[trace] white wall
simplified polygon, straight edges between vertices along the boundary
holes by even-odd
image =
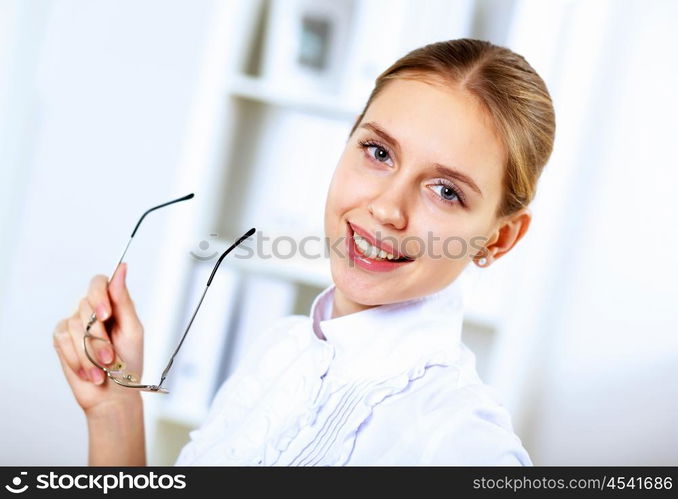
[[[560,207],[530,229],[557,235],[542,255],[555,271],[542,277],[543,296],[528,311],[535,316],[535,352],[529,363],[528,387],[521,427],[535,463],[543,465],[669,465],[678,463],[678,335],[677,296],[675,284],[678,280],[678,236],[675,229],[678,156],[674,141],[678,130],[677,71],[670,54],[677,41],[678,4],[670,1],[555,2],[547,7],[542,1],[521,1],[511,47],[542,66],[551,80],[558,125],[554,154],[542,178],[536,212],[543,206]]]
[[[146,208],[186,193],[172,191],[187,118],[191,105],[206,31],[214,5],[212,1],[63,1],[25,2],[18,0],[0,3],[1,25],[15,28],[2,34],[0,97],[7,96],[0,121],[2,136],[2,174],[4,189],[22,193],[2,207],[14,216],[1,218],[4,262],[0,296],[4,295],[0,312],[0,399],[4,416],[0,431],[0,465],[65,465],[86,463],[86,423],[70,392],[52,348],[51,332],[58,319],[71,314],[94,273],[110,274],[138,217]],[[173,213],[167,212],[148,218],[129,252],[129,283],[142,316],[150,307],[150,298],[164,278],[171,279],[171,269],[159,269],[154,266],[164,229],[172,224]],[[20,151],[13,143],[20,138]]]

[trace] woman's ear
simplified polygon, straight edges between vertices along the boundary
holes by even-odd
[[[513,214],[506,216],[500,223],[494,234],[485,246],[488,250],[482,256],[486,257],[489,263],[499,258],[509,252],[524,235],[527,231],[531,222],[531,213],[529,208],[524,208]]]

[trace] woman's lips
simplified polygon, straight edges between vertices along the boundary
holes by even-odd
[[[361,227],[350,222],[347,222],[352,231],[367,240],[369,244],[377,248],[393,255],[397,258],[406,258],[410,260],[413,260],[400,252],[400,251],[387,241],[383,240],[379,241],[369,232]]]
[[[349,222],[346,224],[347,246],[349,258],[349,262],[353,263],[358,266],[366,270],[377,272],[384,272],[391,271],[409,264],[413,262],[413,260],[400,261],[378,260],[373,259],[361,254],[355,244],[353,237],[353,230]]]

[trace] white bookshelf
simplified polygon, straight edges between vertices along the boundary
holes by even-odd
[[[266,45],[268,0],[229,0],[218,3],[197,86],[193,113],[188,122],[180,177],[176,179],[176,193],[196,192],[197,216],[181,218],[166,237],[163,265],[180,278],[163,285],[155,299],[153,320],[146,324],[146,330],[171,331],[175,334],[153,340],[161,342],[147,361],[146,373],[161,371],[196,300],[190,294],[198,266],[215,264],[216,258],[200,264],[188,254],[202,240],[209,241],[209,251],[221,252],[252,226],[269,236],[288,235],[297,240],[308,235],[323,241],[322,216],[329,179],[353,123],[368,97],[348,76],[341,78],[346,92],[311,90],[279,83],[274,77],[262,77],[261,64]],[[348,59],[343,63],[347,71],[371,71],[370,79],[410,48],[441,39],[444,31],[449,39],[468,35],[472,1],[430,2],[444,10],[419,9],[415,0],[376,0],[372,2],[353,0],[351,20],[352,38],[347,45]],[[328,258],[259,258],[237,259],[228,254],[215,279],[237,278],[243,287],[253,277],[268,279],[282,301],[288,289],[290,296],[287,305],[270,308],[281,314],[307,314],[313,298],[332,282]],[[189,431],[201,424],[207,407],[196,407],[192,401],[154,395],[146,396],[149,464],[172,464]],[[489,348],[498,316],[497,309],[474,302],[467,308],[466,322],[475,335],[480,349]],[[358,38],[371,30],[370,15],[387,5],[392,22],[381,49],[370,52],[362,48]],[[308,139],[295,140],[295,126],[304,137],[313,130],[326,142],[314,151]],[[452,2],[468,20],[451,22],[435,14],[449,11]],[[217,387],[225,373],[216,365],[217,380],[199,380]],[[265,179],[278,169],[287,174],[268,184]],[[303,186],[307,172],[315,172],[309,186]],[[192,330],[186,342],[203,339]],[[240,339],[224,342],[231,350]],[[217,307],[219,297],[212,296],[210,305]],[[271,142],[282,136],[288,138],[281,143]],[[232,330],[223,330],[223,335],[234,335]],[[230,358],[231,368],[238,359]]]
[[[323,115],[348,120],[355,118],[362,110],[359,106],[335,95],[319,92],[306,93],[297,91],[292,88],[278,86],[273,82],[264,79],[243,74],[234,75],[227,93],[228,96],[249,100],[268,105],[305,111],[314,114]]]
[[[261,274],[299,284],[324,288],[332,283],[329,265],[329,259],[313,251],[313,258],[305,258],[296,253],[290,257],[278,258],[272,255],[268,258],[263,258],[255,254],[249,258],[228,258],[222,263],[227,266],[238,270],[244,273]],[[216,242],[220,251],[224,251],[234,243],[234,239]]]

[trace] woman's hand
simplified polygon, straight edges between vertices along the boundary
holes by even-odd
[[[78,309],[69,317],[58,322],[53,334],[54,344],[66,378],[78,403],[88,417],[95,417],[117,406],[129,407],[139,403],[141,396],[137,390],[120,386],[108,379],[104,371],[94,366],[85,353],[83,346],[83,340],[86,326],[93,312],[96,312],[97,320],[89,330],[92,335],[110,340],[119,358],[124,361],[128,369],[138,374],[141,380],[143,361],[143,327],[139,319],[125,283],[127,263],[121,263],[110,283],[105,275],[98,275],[92,278],[87,294],[79,303]],[[107,365],[113,361],[114,352],[110,349],[111,345],[101,341],[92,341],[91,345],[95,346],[94,353],[88,348],[89,355],[95,355],[101,365]]]

